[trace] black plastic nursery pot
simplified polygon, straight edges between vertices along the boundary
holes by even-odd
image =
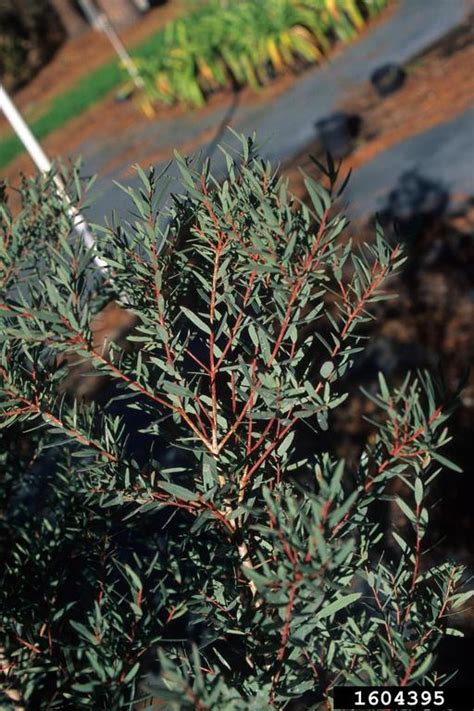
[[[336,112],[323,119],[317,121],[315,125],[324,150],[337,159],[347,156],[352,150],[354,133],[353,128],[354,118],[342,112]]]
[[[394,221],[402,235],[406,238],[413,238],[418,236],[426,227],[442,217],[445,213],[449,203],[449,193],[444,185],[431,180],[421,175],[413,169],[401,175],[397,187],[391,191],[388,197],[386,208],[382,211],[382,215],[390,222]]]
[[[371,82],[380,97],[385,97],[399,90],[405,81],[406,75],[402,67],[396,64],[386,64],[375,70],[371,76]]]

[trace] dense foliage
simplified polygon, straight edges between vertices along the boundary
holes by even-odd
[[[335,40],[349,41],[364,25],[366,20],[386,5],[386,0],[210,0],[203,3],[192,12],[166,26],[159,45],[155,45],[153,54],[139,61],[140,70],[146,84],[148,94],[154,100],[165,103],[184,102],[193,106],[201,106],[210,92],[230,84],[240,87],[248,85],[255,89],[267,82],[270,77],[300,62],[312,63],[321,61]]]
[[[99,252],[111,267],[107,280],[95,270],[93,256],[70,235],[70,221],[44,178],[22,185],[23,209],[14,219],[5,204],[1,207],[0,278],[1,549],[2,563],[0,585],[4,703],[16,692],[26,709],[133,708],[137,698],[159,698],[166,709],[284,709],[301,698],[306,709],[325,707],[334,684],[408,684],[434,681],[434,652],[441,636],[448,632],[448,613],[461,607],[470,593],[460,591],[463,570],[448,562],[428,569],[423,563],[424,539],[429,519],[430,485],[443,468],[453,466],[440,453],[448,438],[445,425],[449,410],[428,375],[411,376],[392,390],[380,376],[378,392],[367,393],[378,408],[371,437],[353,470],[331,454],[331,413],[345,398],[345,378],[363,344],[363,327],[372,304],[386,297],[383,285],[402,261],[399,245],[387,243],[378,227],[373,243],[355,249],[345,237],[346,221],[335,205],[344,186],[330,160],[326,188],[307,178],[310,206],[298,203],[272,168],[257,156],[252,140],[242,139],[241,155],[226,154],[227,178],[217,183],[208,167],[199,175],[181,158],[182,194],[175,195],[165,228],[160,220],[160,176],[140,172],[141,190],[128,192],[134,203],[134,220],[105,228],[98,235]],[[110,299],[117,299],[138,318],[126,351],[107,343],[99,350],[92,335],[94,315]],[[110,382],[94,403],[81,401],[60,387],[73,361],[86,362]],[[391,530],[380,517],[379,502],[392,498],[408,521],[403,530]],[[406,497],[392,493],[395,479],[404,483]]]

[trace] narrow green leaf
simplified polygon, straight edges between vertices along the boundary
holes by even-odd
[[[331,376],[334,370],[334,366],[332,362],[333,361],[325,361],[322,365],[320,370],[320,374],[322,378],[327,379]]]
[[[209,335],[211,332],[209,324],[205,322],[196,314],[188,308],[183,306],[179,306],[181,310],[187,317],[199,330],[204,332]]]
[[[420,478],[418,476],[415,481],[414,492],[416,505],[419,507],[423,499],[423,484]]]
[[[196,501],[198,497],[197,498],[197,494],[179,485],[173,484],[165,481],[161,481],[159,485],[161,489],[162,489],[173,496],[184,501]]]
[[[351,593],[337,599],[324,607],[317,612],[315,617],[319,620],[327,617],[352,604],[361,597],[361,593]]]

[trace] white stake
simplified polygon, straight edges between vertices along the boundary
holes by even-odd
[[[139,72],[137,67],[117,33],[104,10],[99,11],[91,0],[79,0],[79,3],[91,26],[97,30],[104,33],[130,76],[136,87],[140,90],[144,89],[145,84]]]
[[[46,174],[52,172],[52,164],[7,93],[0,83],[0,108],[3,112],[35,164],[41,172]],[[96,243],[84,217],[71,202],[61,178],[54,174],[54,180],[58,193],[67,205],[68,213],[72,218],[74,229],[88,249],[96,249]],[[97,256],[93,256],[93,260],[96,266],[104,273],[108,273],[108,264]]]

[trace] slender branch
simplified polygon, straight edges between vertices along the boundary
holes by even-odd
[[[111,372],[115,377],[124,381],[132,388],[155,403],[163,406],[172,411],[177,413],[186,423],[202,443],[212,452],[213,450],[212,444],[206,436],[199,429],[181,406],[177,406],[161,397],[156,395],[148,390],[137,381],[127,375],[95,349],[82,335],[73,329],[72,325],[64,318],[63,320],[70,330],[74,332],[76,338],[80,340],[84,346],[87,353],[100,362],[103,367]]]
[[[19,414],[24,414],[28,412],[41,417],[46,421],[61,429],[71,438],[89,447],[98,451],[100,455],[107,459],[110,462],[116,463],[118,459],[115,455],[102,447],[99,443],[88,437],[75,428],[68,425],[52,413],[47,410],[43,410],[40,405],[39,399],[36,395],[34,402],[21,395],[15,389],[11,383],[3,390],[14,399],[24,403],[24,408],[15,408],[14,410],[3,412],[1,416],[11,416]],[[6,381],[6,371],[0,367],[0,373]]]

